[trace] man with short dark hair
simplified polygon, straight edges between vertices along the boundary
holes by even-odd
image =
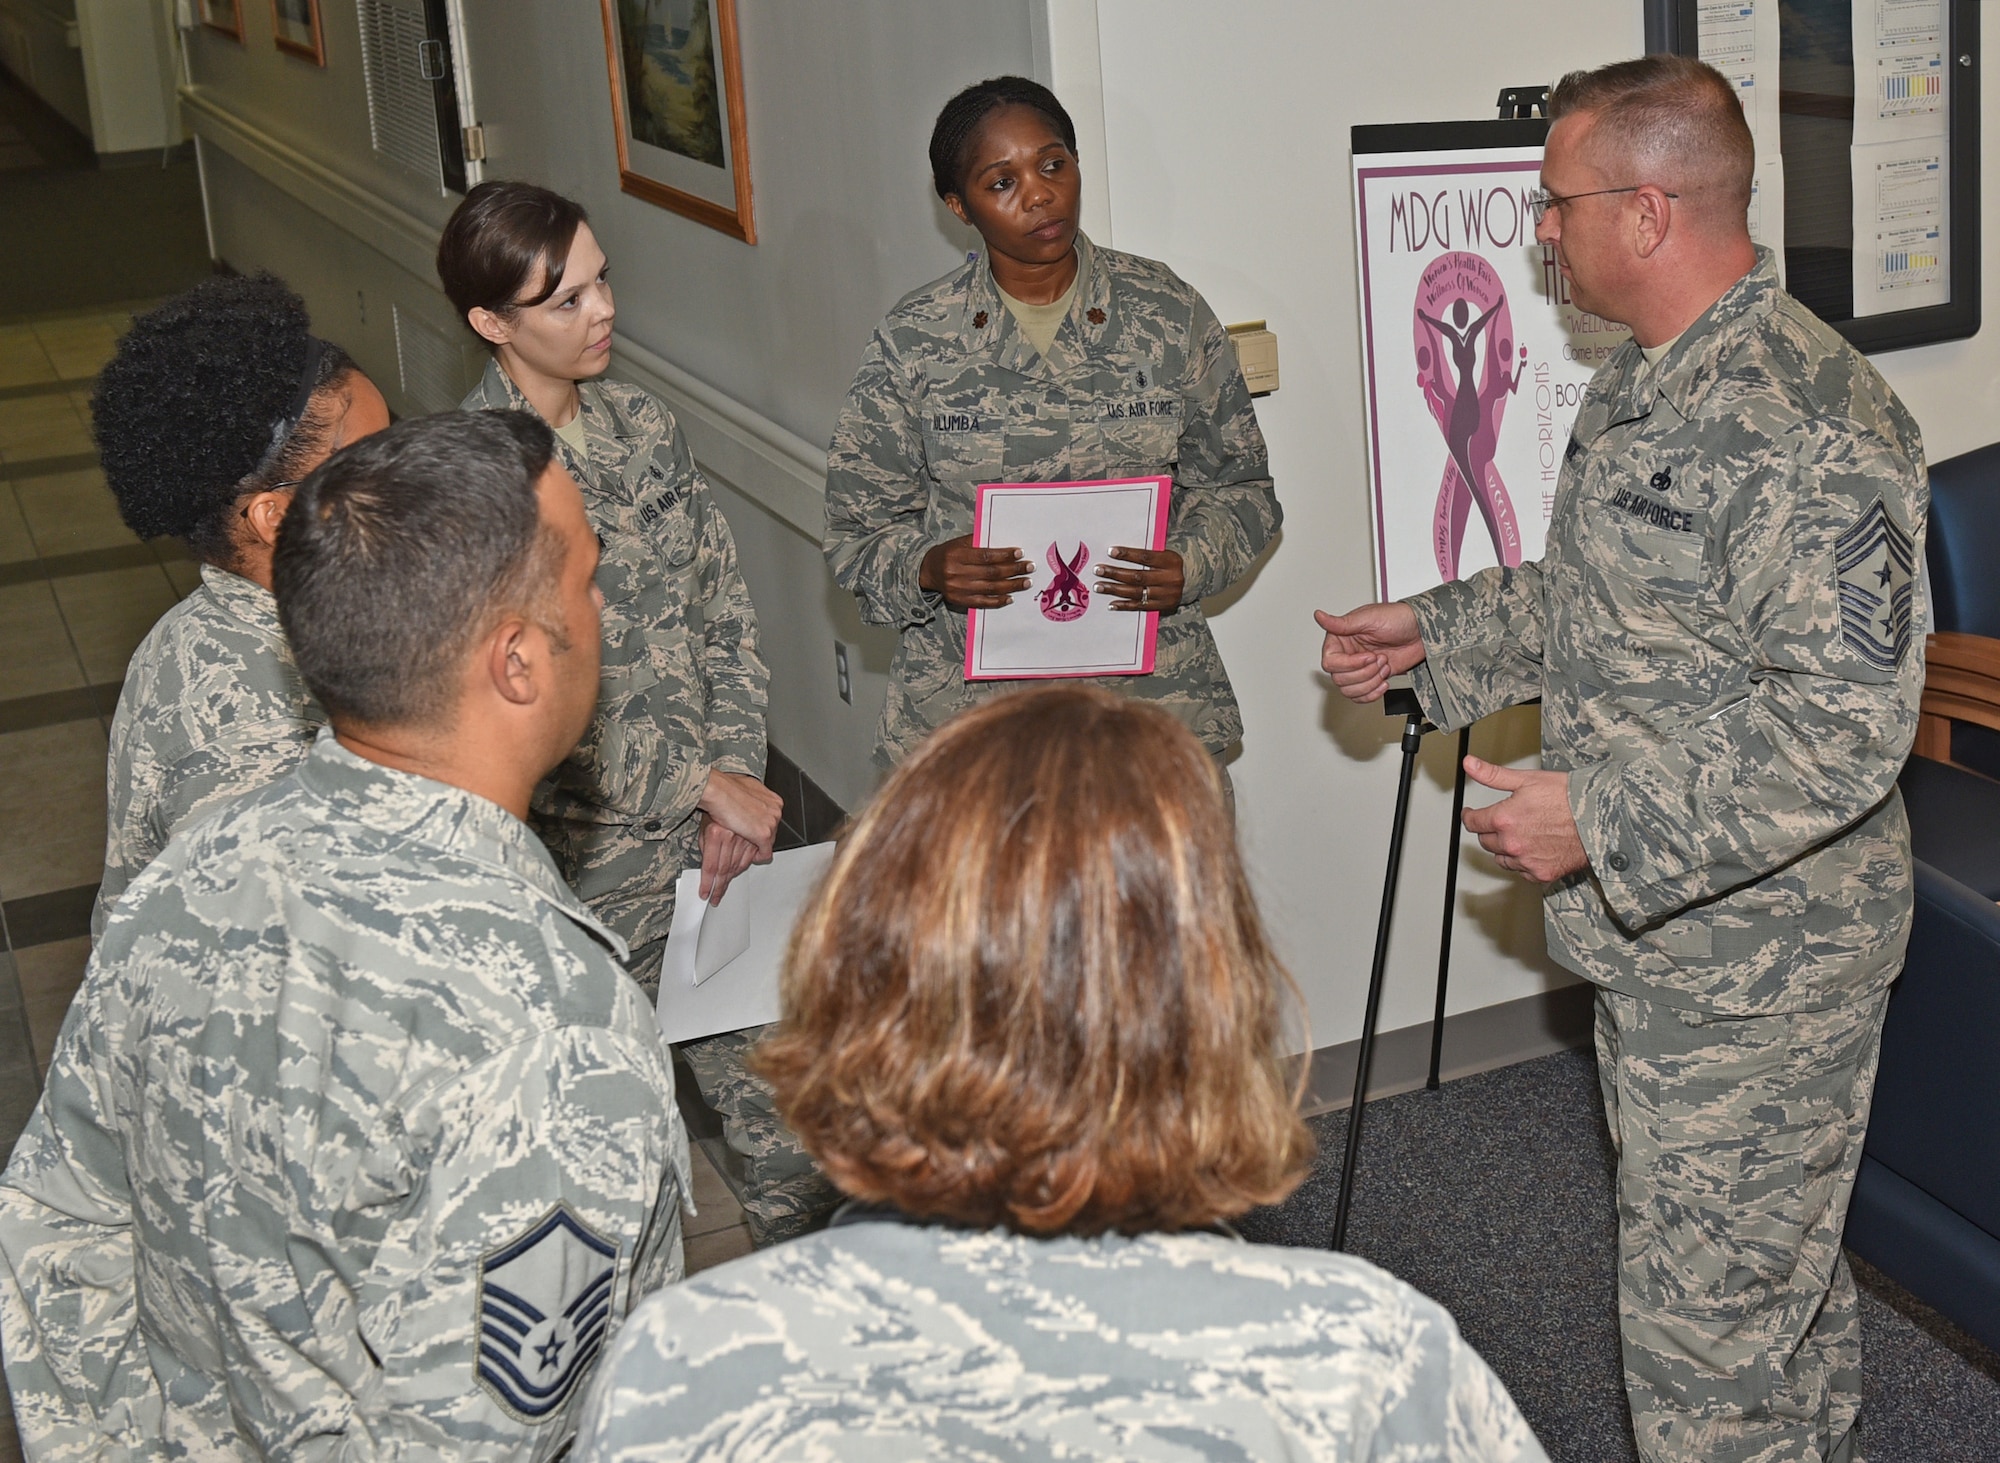
[[[1853,1458],[1860,1396],[1858,1299],[1840,1241],[1865,1129],[1888,986],[1901,967],[1913,908],[1909,831],[1894,782],[1913,740],[1922,681],[1920,561],[1928,494],[1917,425],[1867,361],[1778,287],[1775,261],[1746,231],[1753,141],[1727,80],[1699,61],[1660,55],[1566,77],[1552,93],[1538,226],[1578,307],[1630,326],[1633,337],[1593,379],[1572,430],[1543,559],[1339,617],[1322,614],[1324,668],[1351,699],[1377,699],[1390,675],[1412,670],[1428,716],[1447,729],[1540,696],[1544,770],[1521,772],[1467,758],[1471,777],[1509,796],[1464,818],[1503,866],[1544,884],[1549,946],[1559,962],[1598,985],[1596,1049],[1618,1167],[1620,1313],[1627,1386],[1642,1457],[1704,1463]]]
[[[273,570],[278,611],[303,679],[331,719],[298,771],[178,834],[116,905],[59,1041],[43,1097],[0,1183],[0,1341],[26,1456],[552,1457],[569,1436],[571,1403],[614,1326],[639,1295],[678,1275],[687,1147],[652,1009],[618,964],[625,947],[576,900],[523,820],[535,782],[570,751],[592,716],[598,678],[597,551],[575,482],[554,462],[548,428],[522,413],[412,420],[342,452],[300,486],[279,536]]]

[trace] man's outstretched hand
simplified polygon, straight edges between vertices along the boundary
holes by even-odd
[[[1341,617],[1315,610],[1315,620],[1326,634],[1320,664],[1343,694],[1359,704],[1380,699],[1391,676],[1407,672],[1426,658],[1414,610],[1402,602],[1366,604]]]
[[[1462,823],[1503,868],[1538,882],[1549,883],[1587,866],[1588,861],[1569,806],[1566,772],[1517,770],[1499,766],[1469,755],[1464,761],[1468,777],[1483,786],[1508,793],[1508,797],[1486,807],[1465,810]]]

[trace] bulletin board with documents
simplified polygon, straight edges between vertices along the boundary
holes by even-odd
[[[1751,209],[1751,233],[1778,255],[1787,289],[1864,351],[1891,350],[1973,335],[1980,320],[1978,129],[1980,0],[1645,0],[1648,50],[1699,55],[1734,84],[1755,138],[1758,158]]]

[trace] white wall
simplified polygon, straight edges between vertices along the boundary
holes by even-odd
[[[1399,723],[1346,704],[1314,673],[1320,640],[1310,609],[1342,610],[1372,598],[1349,143],[1351,124],[1492,117],[1497,90],[1642,52],[1639,0],[1555,7],[1526,0],[1439,0],[1395,6],[1303,5],[1283,0],[1096,0],[1111,214],[1117,247],[1163,259],[1203,291],[1224,321],[1266,317],[1280,339],[1283,389],[1258,403],[1287,520],[1282,543],[1241,599],[1214,617],[1215,631],[1245,709],[1245,753],[1234,769],[1255,879],[1283,946],[1310,998],[1315,1045],[1326,1046],[1358,1035],[1395,788]],[[1537,897],[1498,871],[1468,839],[1454,930],[1453,1012],[1529,995],[1568,978],[1545,959]],[[1452,761],[1447,738],[1429,738],[1413,806],[1383,1022],[1388,1029],[1429,1019],[1437,951]],[[2000,437],[2000,340],[1991,326],[1976,339],[1877,359],[1923,425],[1933,458]],[[1491,759],[1531,761],[1539,730],[1531,708],[1480,725],[1474,748]],[[1986,107],[1984,152],[1989,221],[2000,193],[1995,107]],[[1984,278],[1996,283],[1996,229],[1988,223]],[[1090,0],[1050,0],[1057,8],[1089,7]]]
[[[0,64],[84,135],[91,131],[89,99],[78,41],[75,0],[0,0]]]
[[[1330,696],[1317,672],[1312,607],[1343,608],[1371,597],[1347,140],[1350,124],[1490,116],[1496,90],[1640,51],[1639,0],[1560,7],[1517,0],[1445,0],[1373,10],[1272,0],[843,0],[836,5],[740,0],[758,243],[752,248],[618,192],[600,20],[595,5],[466,0],[470,61],[495,177],[530,177],[584,200],[613,261],[620,309],[617,370],[669,396],[734,524],[774,671],[771,736],[838,800],[854,807],[874,784],[867,757],[891,641],[861,628],[819,558],[814,473],[867,333],[894,298],[953,266],[968,240],[929,193],[924,149],[936,107],[969,80],[1029,68],[1055,82],[1078,116],[1089,226],[1121,247],[1165,259],[1205,293],[1225,321],[1268,317],[1282,344],[1284,390],[1259,403],[1288,520],[1282,540],[1249,584],[1210,608],[1248,723],[1243,756],[1233,767],[1252,870],[1278,938],[1309,995],[1315,1045],[1332,1046],[1357,1034],[1396,772],[1396,723]],[[259,45],[191,36],[192,97],[220,253],[241,268],[267,264],[294,279],[325,332],[344,341],[398,401],[388,304],[451,326],[428,259],[451,202],[369,155],[352,0],[324,0],[330,66],[318,73]],[[1451,1009],[1459,1013],[1539,993],[1568,979],[1545,960],[1538,899],[1473,852],[1462,864]],[[1417,789],[1384,1021],[1390,1029],[1428,1019],[1447,843],[1450,747],[1432,737]],[[2000,345],[1991,329],[1973,341],[1881,358],[1941,457],[2000,435]],[[1498,761],[1531,761],[1538,736],[1533,710],[1483,723],[1477,750]],[[831,639],[856,643],[861,670],[852,707],[833,695]],[[1986,196],[2000,199],[2000,143],[1987,108]],[[1991,228],[1985,272],[2000,281]]]
[[[171,102],[175,58],[170,30],[163,23],[165,16],[157,0],[76,0],[76,14],[89,103],[90,130],[96,151],[111,154],[165,148],[181,140],[176,112]]]
[[[873,788],[869,756],[893,640],[859,625],[851,599],[833,587],[819,551],[817,501],[787,514],[757,504],[811,497],[835,416],[870,330],[895,299],[962,261],[969,237],[930,192],[925,148],[938,106],[968,82],[1034,65],[1029,0],[943,6],[932,0],[849,0],[822,6],[746,0],[739,6],[757,239],[754,248],[619,191],[602,22],[596,4],[466,0],[464,48],[488,145],[487,177],[533,179],[582,200],[613,263],[620,345],[614,371],[660,388],[645,362],[662,357],[720,393],[714,418],[669,394],[699,453],[733,420],[748,422],[763,451],[741,454],[740,482],[705,459],[739,543],[773,671],[771,737],[843,805],[856,806]],[[329,64],[321,72],[273,50],[266,17],[245,46],[200,30],[188,35],[193,121],[200,138],[218,251],[238,268],[271,267],[290,278],[312,305],[318,327],[348,346],[400,407],[389,305],[455,329],[429,267],[437,233],[455,201],[370,152],[353,0],[322,0]],[[833,640],[853,646],[854,704],[834,692]]]

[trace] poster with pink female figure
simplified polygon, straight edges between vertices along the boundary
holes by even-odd
[[[1539,182],[1540,146],[1452,145],[1543,126],[1526,122],[1355,128],[1356,215],[1361,283],[1367,443],[1378,594],[1397,599],[1492,566],[1514,567],[1540,558],[1572,422],[1589,379],[1626,338],[1626,331],[1575,306],[1555,253],[1537,242],[1530,199]],[[1398,146],[1398,134],[1429,147]]]
[[[1095,577],[1118,547],[1165,548],[1171,478],[1152,478],[1033,484],[984,484],[978,488],[974,540],[979,547],[1017,547],[1030,564],[1031,585],[1002,609],[967,612],[966,680],[1150,674],[1154,666],[1158,613],[1116,610]]]

